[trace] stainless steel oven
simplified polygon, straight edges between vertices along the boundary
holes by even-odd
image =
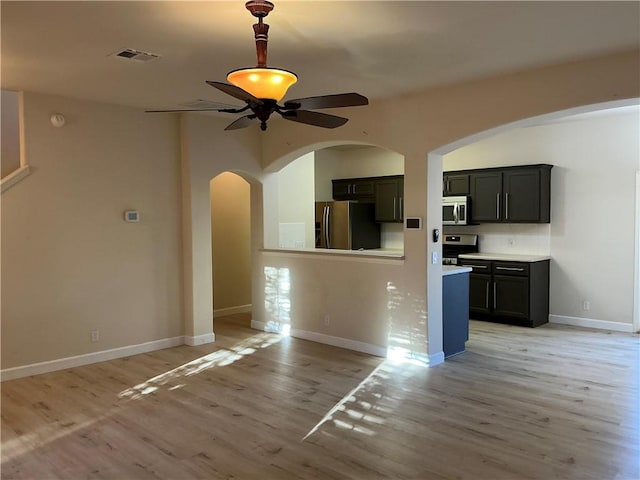
[[[445,234],[443,240],[443,265],[457,265],[459,262],[458,256],[461,254],[471,253],[475,253],[479,251],[478,239],[478,235],[474,234]]]

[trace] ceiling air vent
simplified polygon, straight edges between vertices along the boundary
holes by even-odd
[[[129,48],[127,48],[108,55],[113,57],[136,61],[136,62],[145,63],[149,62],[161,57],[161,55],[151,53]]]

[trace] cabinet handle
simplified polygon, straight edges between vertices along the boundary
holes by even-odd
[[[394,196],[393,201],[393,217],[395,220],[396,216],[396,199]]]
[[[499,220],[500,218],[500,198],[501,196],[499,192],[496,196],[496,204],[497,202],[496,209],[496,219]]]
[[[512,271],[523,272],[524,270],[524,268],[520,267],[507,267],[495,266],[496,270]]]
[[[507,220],[509,217],[509,193],[505,193],[505,219]]]
[[[400,214],[399,219],[402,219],[403,217],[403,197],[401,197],[399,198],[400,206]]]
[[[351,184],[348,184],[348,194],[351,194]]]
[[[479,265],[467,264],[463,264],[463,266],[468,267],[480,269],[487,269],[488,267],[489,266],[483,265]]]
[[[356,194],[357,186],[355,183],[353,186],[353,194]]]
[[[486,285],[486,294],[485,303],[485,307],[488,311],[489,307],[489,290],[490,282],[487,282]]]
[[[497,307],[497,292],[496,283],[494,280],[493,285],[493,309],[495,310]]]

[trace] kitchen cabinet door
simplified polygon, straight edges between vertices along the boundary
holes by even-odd
[[[460,196],[469,195],[470,191],[470,176],[467,174],[463,174],[445,173],[443,176],[443,196]]]
[[[372,203],[374,200],[374,189],[375,181],[371,178],[352,178],[350,179],[336,179],[332,180],[332,195],[334,200],[351,200]]]
[[[471,184],[472,213],[471,217],[473,222],[500,222],[502,218],[501,212],[502,207],[501,203],[502,189],[502,172],[490,171],[492,172],[480,172],[472,174],[470,178]]]
[[[527,277],[513,275],[494,275],[493,280],[493,313],[494,315],[527,320],[529,317],[529,278]]]
[[[491,288],[492,284],[490,275],[470,273],[469,278],[469,309],[470,313],[474,313],[487,314],[491,313],[491,305],[490,301],[492,293]]]
[[[399,223],[403,221],[403,185],[404,187],[403,177],[394,177],[396,178],[380,179],[376,180],[375,185],[375,218],[376,222],[384,222]]]
[[[519,169],[505,170],[503,174],[504,209],[504,221],[511,223],[548,223],[550,219],[550,168],[532,168],[530,169]]]

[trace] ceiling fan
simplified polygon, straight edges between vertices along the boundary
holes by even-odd
[[[285,101],[283,105],[277,104],[285,95],[289,87],[297,82],[297,77],[293,72],[267,67],[267,46],[269,25],[262,21],[274,7],[274,3],[264,0],[250,0],[244,5],[258,21],[253,27],[257,53],[257,66],[253,68],[245,68],[232,71],[227,76],[228,83],[212,81],[205,81],[211,86],[246,103],[243,107],[229,108],[182,109],[166,110],[146,110],[152,113],[190,111],[213,111],[229,113],[239,113],[250,112],[228,125],[224,130],[234,130],[250,126],[255,119],[259,120],[261,130],[266,130],[269,117],[274,113],[278,113],[286,120],[326,128],[335,128],[345,124],[349,120],[343,117],[312,111],[318,109],[335,108],[368,105],[368,99],[357,93],[347,93],[308,97]]]

